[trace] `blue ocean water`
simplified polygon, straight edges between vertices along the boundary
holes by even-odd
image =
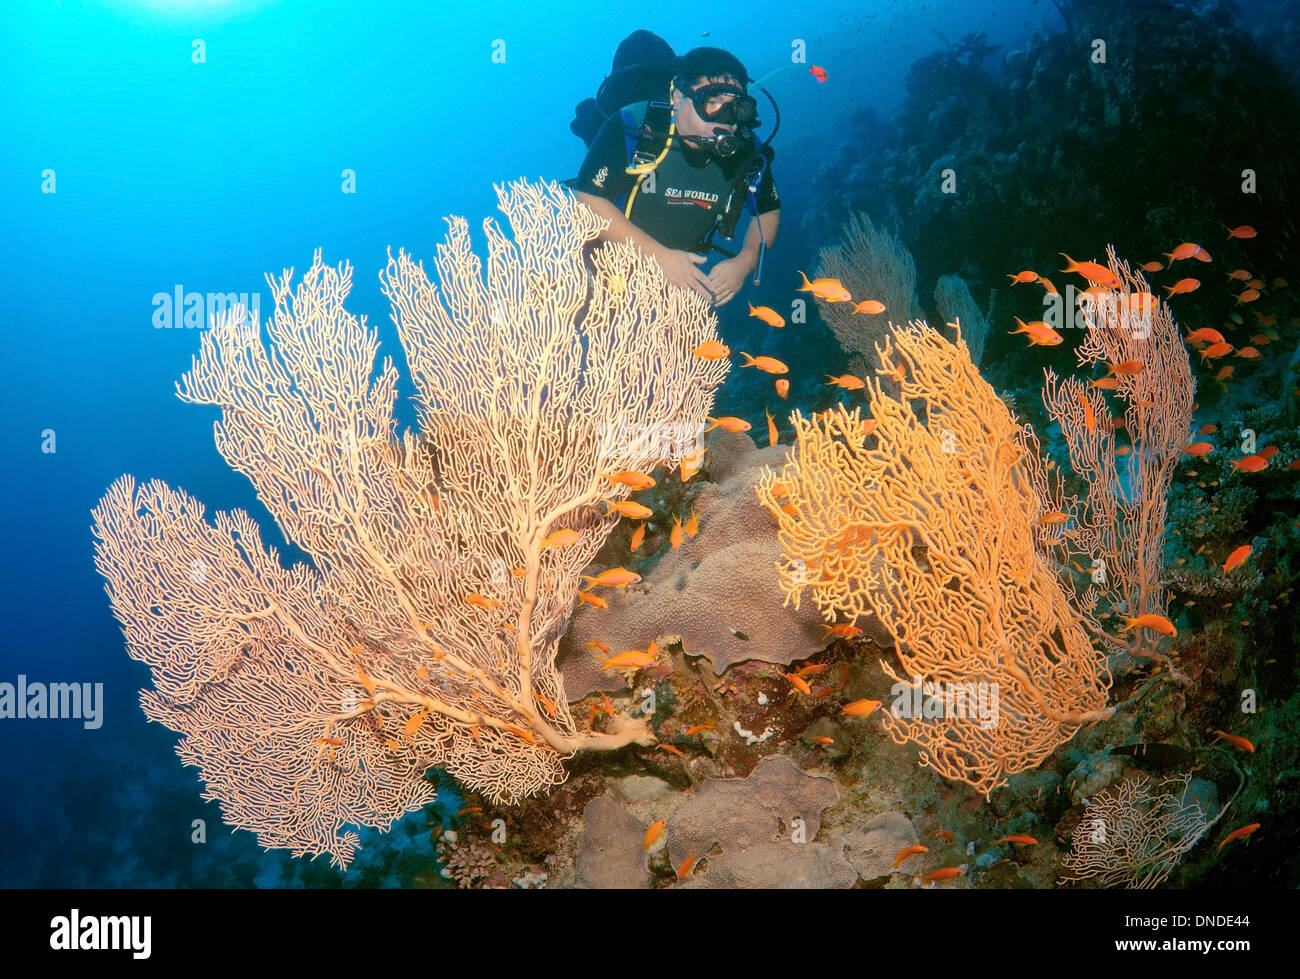
[[[614,9],[573,2],[466,4],[323,0],[9,0],[0,11],[0,112],[6,150],[0,157],[0,272],[4,296],[4,504],[0,511],[0,590],[8,613],[0,680],[103,684],[102,715],[94,728],[76,720],[0,719],[0,886],[171,886],[394,885],[402,880],[404,858],[427,858],[429,814],[414,814],[388,836],[365,835],[362,856],[347,874],[261,850],[251,833],[226,833],[216,804],[203,801],[196,770],[179,765],[172,732],[147,724],[136,699],[148,671],[128,658],[91,556],[90,509],[120,473],[163,479],[216,509],[247,508],[288,561],[296,558],[242,477],[230,470],[212,446],[214,410],[183,405],[173,387],[198,349],[199,330],[155,326],[155,296],[180,291],[259,293],[263,318],[273,306],[263,274],[309,267],[314,249],[355,267],[350,307],[380,329],[381,351],[405,364],[376,279],[390,246],[429,259],[451,213],[466,216],[473,228],[497,211],[492,184],[521,177],[559,179],[575,175],[583,147],[567,128],[575,103],[594,92],[620,39],[636,27],[657,31],[679,51],[702,43],[727,47],[758,77],[789,62],[794,39],[805,41],[808,61],[828,67],[834,84],[819,85],[801,68],[773,81],[783,118],[775,167],[787,220],[768,262],[811,265],[820,242],[797,218],[814,196],[816,176],[853,114],[868,107],[883,121],[901,104],[908,65],[948,40],[977,29],[1010,50],[1036,31],[1062,28],[1054,7],[1039,3],[891,2],[621,3]],[[722,313],[724,336],[753,328],[738,305]],[[194,843],[194,820],[206,820],[207,842]],[[448,784],[442,811],[459,805]]]

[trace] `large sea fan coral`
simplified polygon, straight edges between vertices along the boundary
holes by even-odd
[[[272,283],[276,306],[264,344],[259,325],[225,317],[211,330],[178,392],[185,401],[219,406],[216,446],[232,467],[248,476],[285,536],[308,553],[312,564],[284,568],[249,514],[219,512],[210,524],[199,501],[158,481],[117,480],[95,509],[96,560],[132,656],[150,665],[155,686],[141,695],[146,714],[183,735],[177,752],[200,773],[230,824],[257,832],[261,843],[348,862],[359,840],[348,824],[382,827],[433,797],[424,771],[435,765],[499,802],[516,801],[564,778],[561,761],[572,752],[653,740],[643,719],[612,718],[605,732],[578,731],[553,661],[579,576],[617,520],[597,505],[602,497],[626,495],[602,474],[674,463],[690,452],[727,364],[696,359],[691,350],[716,336],[713,317],[695,294],[666,285],[658,266],[627,244],[603,245],[587,268],[582,255],[604,222],[555,186],[518,183],[497,191],[514,239],[487,220],[486,276],[463,219],[455,218],[436,259],[438,285],[401,253],[381,276],[417,388],[422,433],[397,436],[393,411],[398,373],[389,359],[374,377],[377,334],[344,309],[351,269],[314,263],[292,294],[289,271]],[[568,546],[547,546],[546,537],[565,527],[579,532]]]
[[[768,472],[756,490],[776,518],[786,559],[777,566],[789,599],[798,604],[806,588],[827,620],[855,621],[875,614],[896,642],[903,673],[884,667],[901,685],[938,684],[940,688],[996,697],[995,718],[961,711],[919,715],[906,709],[916,698],[902,696],[882,714],[891,737],[920,746],[922,763],[989,794],[1012,774],[1034,767],[1085,723],[1106,717],[1110,675],[1047,551],[1049,525],[1037,484],[1044,466],[1036,436],[1016,420],[975,368],[964,344],[953,344],[921,321],[896,329],[879,351],[880,374],[899,384],[900,395],[890,398],[874,378],[869,384],[871,424],[841,406],[808,419],[795,412],[796,446],[780,474]]]

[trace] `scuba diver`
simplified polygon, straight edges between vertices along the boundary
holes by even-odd
[[[694,290],[718,307],[734,298],[750,273],[759,285],[766,248],[775,240],[780,220],[779,201],[770,169],[774,129],[759,146],[752,131],[760,125],[756,100],[747,93],[750,80],[741,61],[716,46],[695,48],[678,59],[664,40],[647,31],[636,31],[619,45],[612,71],[595,96],[578,105],[571,128],[589,147],[577,178],[569,182],[577,197],[610,223],[601,240],[630,240],[658,260],[668,281]],[[741,213],[747,209],[752,217],[739,252],[733,253],[714,243],[714,236],[732,239]],[[706,273],[701,267],[712,249],[725,255]]]

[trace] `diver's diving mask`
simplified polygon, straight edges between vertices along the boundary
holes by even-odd
[[[710,83],[693,90],[686,89],[682,92],[691,99],[698,115],[705,121],[746,128],[754,126],[757,122],[757,104],[755,99],[747,94],[739,86],[728,83]]]
[[[729,83],[710,83],[693,90],[684,85],[677,85],[677,90],[690,99],[701,119],[710,123],[735,126],[736,131],[730,133],[717,128],[712,136],[691,137],[691,141],[701,143],[717,157],[732,157],[748,138],[748,131],[759,124],[756,100],[737,85]]]

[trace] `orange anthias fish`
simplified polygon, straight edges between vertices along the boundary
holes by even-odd
[[[769,439],[769,446],[777,446],[779,439],[779,434],[776,426],[774,422],[774,418],[770,411],[765,408],[765,412],[767,420]]]
[[[698,532],[699,520],[698,515],[693,508],[692,513],[690,518],[684,526],[684,530],[687,537],[694,537]]]
[[[580,537],[579,531],[570,528],[565,528],[551,534],[543,539],[542,543],[544,548],[559,547],[569,546],[576,542]]]
[[[630,542],[630,551],[636,551],[640,547],[644,539],[646,524],[641,521],[637,526],[632,535]]]
[[[862,379],[850,374],[845,374],[838,377],[827,375],[827,384],[838,386],[846,390],[859,390],[865,387],[865,383]]]
[[[760,356],[756,358],[742,350],[740,355],[747,360],[740,367],[754,366],[765,372],[775,374],[788,374],[788,366],[776,358],[765,356]]]
[[[699,472],[702,467],[703,458],[706,450],[702,447],[690,456],[684,456],[681,462],[680,473],[681,481],[684,483],[689,481],[693,476]]]
[[[1148,613],[1132,618],[1124,618],[1124,626],[1119,632],[1125,632],[1136,627],[1148,629],[1170,637],[1177,637],[1177,631],[1174,625],[1166,618],[1160,615],[1152,613]]]
[[[1232,469],[1244,472],[1259,472],[1268,467],[1268,460],[1259,455],[1248,455],[1236,460],[1232,464]]]
[[[670,543],[673,550],[679,549],[683,540],[683,530],[681,516],[676,516],[673,528],[670,534]]]
[[[877,300],[863,300],[855,305],[853,311],[856,314],[877,315],[886,311],[885,304]]]
[[[690,876],[697,862],[697,858],[692,854],[676,869],[676,877],[680,880]]]
[[[1269,461],[1276,455],[1279,450],[1278,446],[1274,445],[1270,445],[1259,449],[1258,453],[1259,457]]]
[[[1092,403],[1084,393],[1078,392],[1077,397],[1083,409],[1084,413],[1085,426],[1090,434],[1095,433],[1096,427],[1096,418],[1094,409]]]
[[[1203,435],[1207,435],[1214,434],[1218,428],[1217,424],[1211,423],[1207,423],[1198,430],[1198,434]]]
[[[1011,281],[1012,285],[1032,283],[1039,279],[1039,275],[1035,271],[1029,270],[1025,270],[1014,274],[1008,274],[1008,277]]]
[[[1236,297],[1236,304],[1240,304],[1253,302],[1259,298],[1260,292],[1256,289],[1251,288],[1244,291]]]
[[[586,592],[578,591],[576,594],[579,599],[595,608],[602,610],[608,610],[609,606],[607,600],[601,597]]]
[[[1130,376],[1138,374],[1143,371],[1145,366],[1142,361],[1134,360],[1130,360],[1117,363],[1107,362],[1108,370],[1108,375]]]
[[[1254,753],[1255,747],[1252,742],[1243,737],[1229,734],[1221,730],[1215,729],[1212,733],[1228,741],[1236,747],[1241,750]]]
[[[994,843],[1013,843],[1023,845],[1038,845],[1038,839],[1025,835],[1011,835],[995,840]]]
[[[811,689],[808,683],[801,677],[796,674],[786,673],[781,674],[800,692],[806,695],[811,695]]]
[[[427,709],[422,709],[411,716],[404,725],[404,735],[408,738],[413,738],[418,732],[429,712]]]
[[[1260,827],[1261,823],[1252,823],[1233,831],[1226,836],[1216,848],[1216,854],[1227,843],[1241,838],[1248,837]]]
[[[896,856],[892,866],[893,869],[897,869],[901,864],[905,860],[912,856],[929,852],[927,847],[920,845],[912,845],[901,849]]]
[[[335,747],[342,746],[345,742],[343,738],[331,737],[322,737],[316,739],[318,744],[325,746]]]
[[[1229,228],[1227,237],[1229,240],[1234,239],[1247,239],[1254,238],[1257,233],[1254,227],[1247,225],[1243,225],[1235,228]]]
[[[711,724],[698,724],[690,727],[683,731],[683,736],[693,736],[711,730],[715,730],[715,725]]]
[[[1154,312],[1159,301],[1153,294],[1144,292],[1135,292],[1128,295],[1127,307],[1130,313],[1145,314]]]
[[[1239,349],[1236,353],[1237,357],[1245,359],[1254,359],[1260,357],[1260,351],[1255,347],[1251,346],[1247,346]]]
[[[640,575],[623,568],[619,567],[604,571],[595,577],[583,575],[579,575],[583,579],[591,583],[588,587],[599,586],[625,588],[631,584],[637,583],[642,580]]]
[[[1117,390],[1119,383],[1119,379],[1113,376],[1089,381],[1092,387],[1104,390]]]
[[[666,825],[666,820],[660,819],[649,826],[645,833],[643,841],[643,849],[648,851],[659,838],[662,834]]]
[[[1164,287],[1166,291],[1166,299],[1174,295],[1185,294],[1195,291],[1201,285],[1200,281],[1194,278],[1183,278],[1171,286]]]
[[[784,318],[774,310],[767,306],[761,306],[755,307],[751,302],[749,305],[749,316],[757,318],[768,325],[777,328],[784,328],[785,324]]]
[[[609,507],[612,512],[616,512],[625,517],[644,520],[653,514],[651,508],[631,500],[615,501],[607,499],[601,500]]]
[[[740,418],[733,416],[724,416],[717,418],[706,416],[706,420],[713,422],[704,432],[711,431],[716,428],[721,428],[726,431],[736,433],[749,431],[751,427],[750,423]]]
[[[487,610],[503,607],[499,600],[489,598],[479,593],[473,593],[464,600],[469,604]]]
[[[1225,573],[1230,572],[1245,562],[1251,553],[1253,548],[1251,544],[1244,544],[1233,550],[1229,555],[1222,566]]]
[[[1154,272],[1163,270],[1166,266],[1158,261],[1150,261],[1142,264],[1140,267],[1144,272]]]
[[[1055,295],[1059,295],[1058,291],[1050,279],[1040,276],[1039,279],[1039,284],[1043,286],[1046,294]]]
[[[825,83],[828,78],[828,73],[823,67],[816,65],[809,66],[809,73],[820,83]]]
[[[787,398],[789,390],[789,380],[784,378],[780,378],[775,381],[775,389],[778,394],[783,400]]]
[[[1203,362],[1210,359],[1216,359],[1225,356],[1233,350],[1233,345],[1225,341],[1215,343],[1200,352]]]
[[[606,671],[612,669],[642,669],[652,664],[657,657],[648,652],[630,650],[609,658],[602,658],[601,670]]]
[[[922,876],[922,880],[927,881],[939,881],[946,880],[963,875],[965,871],[964,867],[959,866],[957,867],[949,867],[937,869]]]
[[[1251,274],[1248,270],[1242,269],[1236,269],[1228,274],[1228,279],[1236,281],[1246,281],[1252,278]]]
[[[1185,339],[1189,342],[1220,343],[1225,342],[1225,339],[1221,333],[1209,327],[1203,327],[1188,334]]]
[[[602,474],[604,478],[613,483],[624,485],[633,490],[643,490],[656,486],[656,480],[647,474],[631,470],[625,470],[611,474]]]
[[[847,704],[842,707],[842,713],[855,717],[867,717],[881,706],[881,701],[874,700],[862,699]]]
[[[1076,262],[1064,253],[1060,253],[1067,261],[1067,267],[1060,271],[1068,273],[1075,272],[1094,283],[1112,289],[1117,288],[1120,284],[1119,277],[1105,266],[1092,262]]]
[[[1062,343],[1062,336],[1042,321],[1033,321],[1026,323],[1018,317],[1014,318],[1019,325],[1018,329],[1011,331],[1009,335],[1026,334],[1029,338],[1031,345],[1040,345],[1053,346]]]
[[[693,353],[696,358],[704,360],[716,360],[724,358],[730,355],[730,349],[719,341],[711,340],[703,343],[694,349]]]
[[[503,729],[521,739],[533,744],[537,743],[535,735],[530,731],[508,724],[504,724]]]
[[[799,271],[802,282],[797,291],[811,291],[815,296],[828,302],[844,302],[851,301],[851,295],[837,278],[820,278],[810,281],[803,272]]]
[[[1202,456],[1212,452],[1214,447],[1212,443],[1207,441],[1199,441],[1183,446],[1184,454],[1196,456]]]
[[[358,677],[363,687],[372,698],[376,690],[375,683],[362,667],[358,665]]]
[[[1049,526],[1061,526],[1068,522],[1070,518],[1068,513],[1061,511],[1053,511],[1042,516],[1039,520],[1041,524]]]
[[[849,623],[842,623],[834,625],[823,625],[823,628],[830,634],[842,639],[856,638],[862,635],[863,631],[861,628]]]
[[[1164,254],[1168,261],[1168,265],[1172,265],[1174,261],[1182,260],[1194,257],[1203,249],[1197,243],[1185,242],[1176,247],[1173,252]]]

